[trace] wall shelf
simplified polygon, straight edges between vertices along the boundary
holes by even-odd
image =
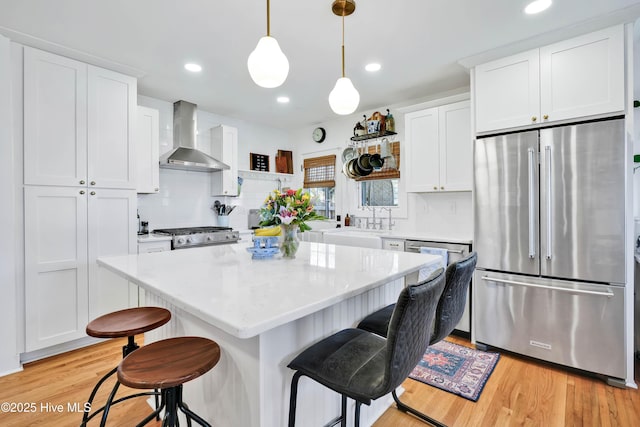
[[[294,175],[290,174],[270,172],[257,171],[251,170],[238,170],[238,175],[244,179],[264,180],[268,180],[284,182],[290,182]]]
[[[354,136],[350,138],[353,141],[361,141],[373,139],[380,138],[387,136],[395,135],[398,133],[390,131],[389,131],[386,131],[382,132],[378,132],[370,134],[367,134],[359,136]]]

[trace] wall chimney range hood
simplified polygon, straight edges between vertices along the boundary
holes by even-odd
[[[207,172],[213,172],[230,169],[229,166],[201,151],[197,149],[196,137],[197,125],[197,105],[186,101],[181,100],[174,103],[174,116],[173,123],[174,127],[173,132],[174,148],[160,157],[160,167],[164,168],[185,170]]]

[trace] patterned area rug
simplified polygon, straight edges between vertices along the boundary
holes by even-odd
[[[409,376],[413,379],[461,396],[474,402],[478,400],[486,382],[493,371],[500,357],[499,353],[484,352],[452,343],[443,340],[429,347],[418,365]]]

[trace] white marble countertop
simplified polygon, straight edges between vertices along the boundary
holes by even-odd
[[[98,264],[133,282],[212,325],[240,338],[249,338],[271,329],[328,307],[338,302],[417,271],[438,261],[440,257],[431,255],[302,242],[295,259],[284,259],[277,255],[273,259],[253,260],[246,249],[249,245],[244,241],[236,244],[212,246],[147,254],[143,256],[129,255],[98,258]]]

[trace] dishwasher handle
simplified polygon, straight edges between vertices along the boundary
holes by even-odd
[[[433,247],[426,245],[422,246],[406,245],[405,247],[405,251],[408,252],[420,252],[420,248],[423,247]],[[458,250],[454,249],[446,249],[448,253],[458,254],[462,254],[461,255],[465,253],[465,250],[461,249]]]

